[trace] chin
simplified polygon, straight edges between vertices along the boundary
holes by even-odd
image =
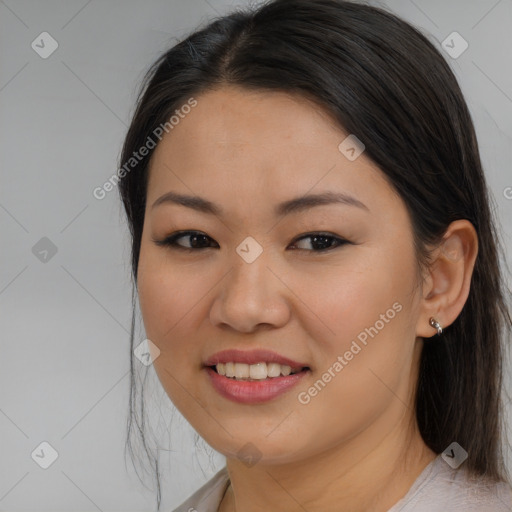
[[[243,462],[248,466],[256,464],[274,465],[292,463],[307,456],[303,449],[296,442],[288,444],[285,442],[290,441],[289,436],[271,438],[272,434],[268,437],[255,432],[253,436],[247,430],[244,434],[236,435],[227,426],[226,430],[233,434],[233,438],[228,435],[214,439],[202,436],[209,445],[215,450],[223,455],[228,459],[237,459]]]

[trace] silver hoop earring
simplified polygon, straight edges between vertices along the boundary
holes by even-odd
[[[441,326],[437,320],[432,317],[431,317],[429,321],[430,325],[434,328],[437,329],[437,334],[438,336],[442,334],[443,330]]]

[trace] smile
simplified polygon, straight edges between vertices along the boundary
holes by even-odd
[[[269,378],[276,378],[282,376],[286,376],[300,372],[304,368],[300,367],[292,369],[289,365],[284,365],[272,362],[262,362],[250,365],[245,363],[231,362],[219,363],[213,367],[219,375],[221,375],[239,380],[247,380],[251,381],[258,380],[263,380]]]
[[[305,377],[312,372],[309,368],[298,369],[296,373],[291,373],[291,368],[288,366],[285,370],[286,375],[281,375],[281,365],[278,364],[280,375],[275,377],[267,376],[254,379],[250,377],[229,377],[218,372],[212,367],[205,367],[211,383],[214,389],[223,397],[237,403],[252,404],[263,403],[277,398],[295,386]],[[253,366],[266,365],[266,363],[259,363],[256,365],[245,365],[250,372],[249,366]],[[244,366],[238,363],[233,363],[233,367]],[[260,376],[263,375],[261,367],[257,370]],[[246,373],[246,369],[243,368],[238,370]],[[271,371],[277,371],[271,365]]]

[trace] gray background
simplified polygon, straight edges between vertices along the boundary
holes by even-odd
[[[116,189],[100,202],[91,192],[116,172],[117,160],[133,108],[138,84],[150,64],[168,47],[200,23],[245,2],[208,0],[93,1],[0,0],[0,215],[1,231],[0,294],[1,346],[0,369],[0,510],[124,510],[153,510],[155,491],[148,476],[146,488],[139,483],[130,461],[124,462],[125,423],[128,409],[130,297],[129,239]],[[439,47],[448,35],[457,30],[470,46],[457,60],[445,55],[460,81],[476,125],[483,162],[501,221],[509,268],[512,258],[512,157],[512,0],[428,0],[391,0],[380,4],[417,26]],[[169,402],[154,374],[150,371],[149,403],[152,425],[161,450],[163,510],[172,510],[224,464],[224,456],[208,451],[204,441],[196,446],[191,428]],[[30,456],[45,440],[58,452],[58,459],[45,471]],[[59,43],[55,53],[43,60],[30,45],[45,30]],[[58,251],[42,262],[32,250],[42,237],[49,238]],[[506,411],[512,424],[510,402]]]

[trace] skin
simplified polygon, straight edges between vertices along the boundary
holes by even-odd
[[[353,512],[385,512],[404,496],[419,474],[437,456],[423,442],[416,425],[413,400],[423,339],[436,335],[428,320],[433,315],[445,329],[457,318],[466,300],[478,247],[476,231],[468,221],[455,221],[445,233],[445,244],[434,249],[432,268],[420,274],[413,248],[412,227],[404,204],[364,152],[352,162],[337,147],[348,135],[319,107],[304,98],[281,92],[249,91],[228,85],[196,97],[198,104],[160,141],[151,160],[137,284],[146,335],[161,350],[153,365],[170,399],[206,442],[226,457],[231,484],[218,510],[249,512],[265,510],[296,511],[349,510]],[[267,348],[308,365],[313,372],[296,387],[268,403],[253,405],[235,403],[217,394],[201,364],[208,356],[228,348]],[[313,385],[364,330],[372,326],[397,302],[403,307],[308,404],[300,404],[297,394]],[[273,205],[288,199],[325,191],[346,192],[365,204],[369,211],[349,205],[330,204],[276,218]],[[167,202],[152,209],[155,200],[168,191],[201,196],[221,206],[225,216],[210,215]],[[189,253],[154,243],[179,230],[196,230],[210,238],[199,239],[199,249]],[[352,242],[322,252],[311,238],[300,238],[311,232],[325,232]],[[264,250],[250,265],[235,250],[250,235]],[[250,466],[236,455],[249,441],[258,462]],[[195,241],[186,235],[177,242],[187,248]]]

